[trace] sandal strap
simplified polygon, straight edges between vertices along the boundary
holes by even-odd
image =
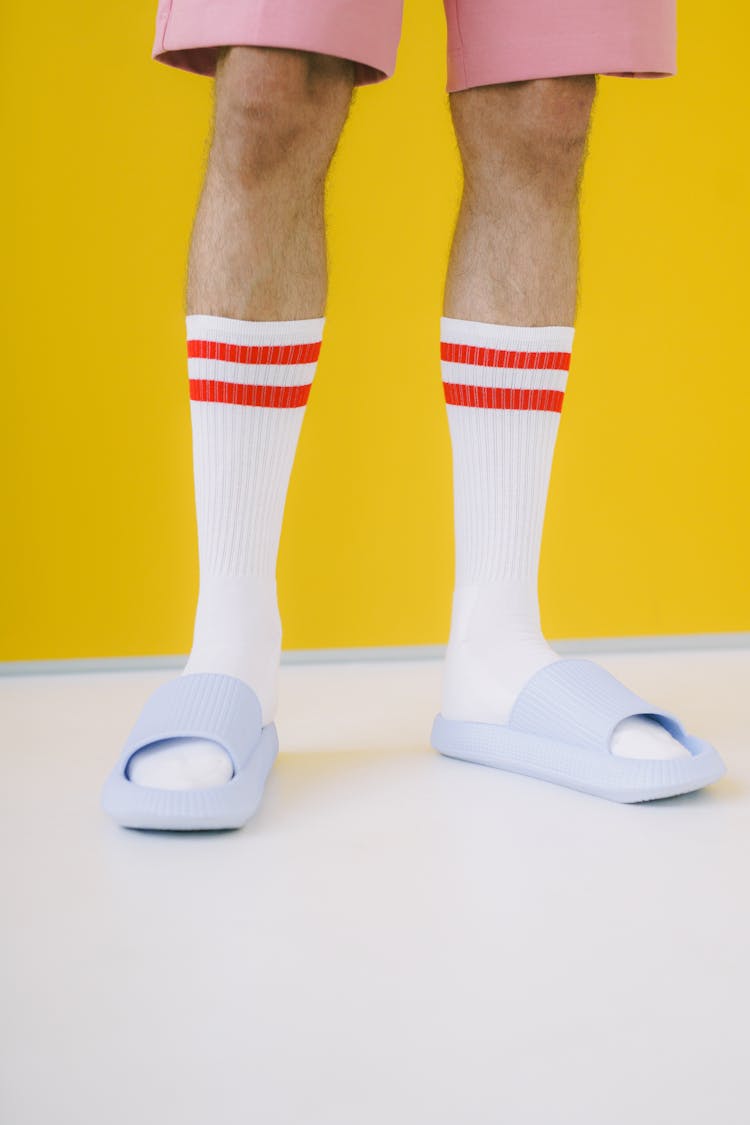
[[[562,658],[542,668],[530,678],[518,697],[510,715],[508,725],[517,731],[610,753],[610,740],[615,727],[625,718],[640,715],[657,718],[670,734],[685,745],[688,737],[681,723],[673,714],[653,705],[630,690],[601,666],[586,659]]]
[[[125,743],[121,760],[124,767],[135,752],[156,741],[176,737],[204,738],[218,743],[230,756],[237,774],[246,764],[261,735],[262,715],[260,704],[254,691],[243,681],[235,677],[219,673],[192,673],[178,676],[157,688],[145,703]]]

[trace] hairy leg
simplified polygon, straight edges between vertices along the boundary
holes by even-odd
[[[593,74],[478,87],[450,94],[451,110],[464,169],[464,188],[446,279],[444,314],[449,317],[528,326],[573,323],[576,306],[578,259],[578,192],[596,83]]]
[[[295,50],[238,46],[224,49],[217,66],[210,155],[191,240],[185,311],[198,332],[231,343],[289,344],[317,339],[325,308],[327,283],[324,194],[327,172],[351,102],[354,66],[347,60]],[[281,638],[275,583],[275,563],[285,495],[304,407],[270,409],[231,402],[191,402],[200,560],[200,587],[192,649],[184,673],[220,672],[243,680],[257,693],[265,724],[273,719]],[[128,775],[137,784],[167,788],[192,788],[225,783],[233,774],[230,759],[216,743],[192,738],[173,738],[144,749],[132,757]],[[292,346],[289,363],[256,364],[251,381],[290,386],[312,378],[313,363],[300,364],[300,349]],[[229,362],[217,363],[192,359],[199,378],[247,381],[249,368]]]
[[[186,312],[258,320],[304,319],[324,315],[327,275],[324,218],[324,189],[327,172],[349,109],[353,84],[353,63],[341,58],[286,49],[237,46],[223,49],[217,66],[210,155],[192,234],[187,277]]]
[[[446,279],[443,332],[460,340],[490,340],[489,348],[525,351],[536,364],[536,351],[569,352],[577,304],[579,191],[596,82],[595,75],[579,75],[478,87],[450,94],[450,105],[464,171],[464,188]],[[443,714],[454,719],[505,723],[518,694],[532,674],[558,658],[541,633],[537,589],[538,562],[543,518],[559,415],[550,402],[528,408],[472,409],[471,384],[495,385],[480,361],[446,365],[446,383],[458,379],[468,384],[463,403],[448,405],[453,445],[457,559],[452,625],[444,678]],[[613,739],[612,750],[629,757],[675,757],[687,752],[658,724],[640,717],[622,722]],[[498,386],[551,386],[562,374],[537,372],[529,382],[522,372],[507,370]]]

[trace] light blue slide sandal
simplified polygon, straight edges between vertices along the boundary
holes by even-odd
[[[599,665],[586,659],[563,658],[537,671],[522,689],[506,725],[450,720],[438,715],[433,723],[431,745],[443,755],[531,776],[611,800],[627,803],[646,801],[696,790],[720,779],[727,770],[716,749],[707,742],[688,734],[675,716],[637,696]],[[619,721],[637,714],[655,718],[690,752],[690,757],[662,760],[629,759],[612,754],[609,741]]]
[[[278,740],[275,724],[262,725],[261,707],[253,690],[240,679],[220,673],[197,673],[182,675],[160,686],[146,702],[130,733],[120,756],[105,782],[102,792],[102,808],[121,825],[130,828],[176,830],[200,830],[238,828],[245,824],[260,804],[265,781],[278,752]],[[219,744],[228,753],[234,768],[233,776],[224,785],[203,788],[176,790],[140,786],[129,780],[127,773],[128,762],[137,751],[157,741],[184,736],[208,739]]]

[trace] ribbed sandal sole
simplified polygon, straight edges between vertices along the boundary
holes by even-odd
[[[529,776],[618,802],[635,803],[692,792],[720,779],[727,770],[717,750],[707,742],[687,733],[677,717],[636,695],[600,666],[585,659],[563,658],[539,670],[524,686],[505,725],[449,719],[439,714],[433,723],[431,745],[446,756]],[[619,721],[637,715],[656,719],[690,754],[673,759],[631,759],[612,754],[610,747],[611,737]]]
[[[185,674],[160,686],[146,702],[126,742],[120,757],[104,783],[101,798],[103,810],[123,827],[180,831],[234,829],[242,827],[256,811],[261,801],[265,782],[278,752],[278,739],[275,724],[261,725],[261,709],[257,697],[249,686],[237,678],[217,673]],[[132,782],[127,775],[128,763],[137,751],[156,742],[177,737],[192,737],[214,741],[226,751],[233,764],[233,777],[221,786],[180,790],[146,787]]]
[[[439,714],[433,723],[431,745],[444,756],[529,776],[617,802],[634,803],[687,793],[719,780],[726,772],[725,765],[716,750],[707,743],[693,757],[668,760],[637,760],[624,758],[611,754],[596,756],[589,750],[514,731],[502,726],[446,720]]]

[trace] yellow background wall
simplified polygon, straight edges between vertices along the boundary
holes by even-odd
[[[3,487],[1,660],[188,652],[198,580],[182,298],[184,264],[209,127],[211,81],[150,60],[156,2],[41,3],[7,8],[2,70],[4,215],[11,252],[0,276],[4,325],[0,450]],[[746,4],[680,0],[678,76],[661,80],[601,79],[584,186],[581,304],[544,540],[541,592],[546,633],[554,638],[750,630],[748,467],[747,263],[750,259],[747,47],[750,25]],[[324,347],[291,485],[278,569],[286,648],[441,643],[447,639],[452,568],[450,454],[437,355],[442,284],[461,181],[444,92],[445,28],[440,0],[408,0],[396,78],[359,92],[335,162],[329,197],[331,282]]]

